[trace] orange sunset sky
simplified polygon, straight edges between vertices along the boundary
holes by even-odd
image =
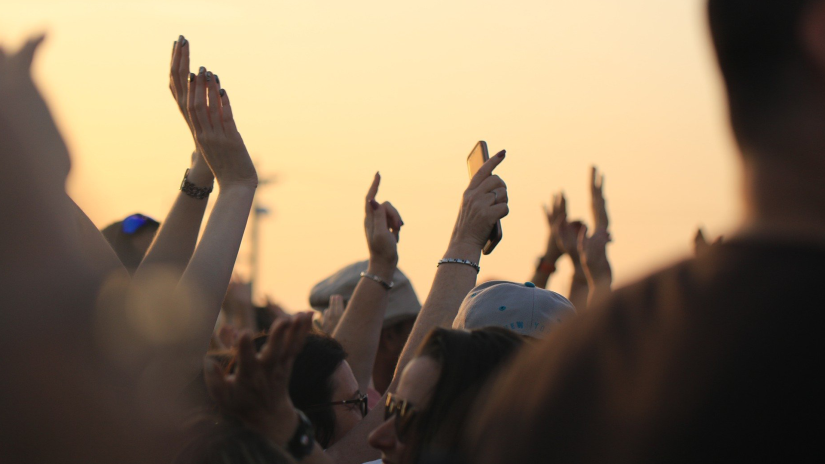
[[[376,170],[383,178],[378,200],[393,202],[405,221],[399,248],[400,266],[409,276],[423,301],[449,237],[467,178],[465,158],[477,140],[485,139],[493,152],[506,148],[509,155],[498,172],[508,184],[511,213],[503,222],[505,238],[493,255],[483,258],[480,278],[530,279],[537,257],[543,253],[548,230],[542,207],[558,189],[567,191],[571,217],[590,221],[588,180],[591,163],[603,169],[614,242],[609,249],[617,285],[624,284],[689,253],[696,227],[704,224],[711,235],[729,234],[740,218],[738,162],[726,119],[723,94],[708,38],[703,0],[508,0],[393,1],[249,0],[224,1],[4,0],[0,17],[0,39],[6,47],[18,45],[28,34],[44,30],[49,34],[37,60],[35,74],[70,145],[74,163],[67,190],[99,227],[138,211],[162,220],[173,202],[192,149],[191,138],[167,87],[170,50],[179,33],[190,39],[193,69],[202,64],[218,74],[231,96],[237,123],[262,177],[276,176],[277,184],[259,189],[258,201],[273,212],[261,223],[262,269],[257,296],[268,294],[291,310],[305,309],[311,285],[344,265],[367,256],[363,227],[363,198]],[[571,270],[565,261],[551,287],[566,294]],[[248,273],[249,244],[245,244],[237,260],[240,273]]]

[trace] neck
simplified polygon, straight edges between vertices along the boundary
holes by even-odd
[[[770,156],[748,157],[745,163],[745,177],[744,182],[746,206],[746,223],[741,235],[783,240],[825,242],[825,149],[821,150],[799,150],[795,152],[786,151],[784,155]]]

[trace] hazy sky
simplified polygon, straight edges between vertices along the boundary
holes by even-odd
[[[415,2],[286,0],[184,1],[88,1],[4,0],[0,20],[0,38],[6,46],[17,45],[27,34],[45,29],[50,35],[37,60],[36,74],[69,142],[74,162],[68,190],[99,227],[138,211],[162,220],[174,200],[192,149],[191,138],[167,87],[171,43],[182,33],[191,41],[193,70],[202,64],[217,73],[232,99],[237,122],[262,177],[276,175],[278,184],[258,190],[258,200],[273,212],[262,224],[262,290],[294,311],[308,307],[307,297],[312,284],[346,264],[367,257],[363,228],[363,198],[376,170],[384,176],[378,200],[393,202],[406,222],[401,234],[400,267],[409,275],[423,302],[448,240],[467,179],[465,158],[478,140],[485,139],[493,152],[506,147],[509,155],[498,171],[508,185],[511,213],[503,222],[504,239],[492,256],[483,258],[481,278],[530,279],[537,257],[543,253],[548,229],[541,207],[560,188],[567,192],[572,216],[590,221],[588,182],[590,164],[603,168],[614,243],[608,248],[617,284],[627,283],[688,253],[696,226],[705,225],[713,236],[730,231],[740,217],[738,163],[727,125],[721,86],[707,35],[703,0],[451,1],[419,0]],[[565,262],[551,286],[566,293],[571,268]],[[238,259],[239,269],[247,269],[248,250],[245,245]]]

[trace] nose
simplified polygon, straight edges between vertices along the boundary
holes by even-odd
[[[384,422],[371,432],[368,438],[368,442],[370,446],[383,452],[393,451],[397,444],[397,439],[395,431],[394,422],[395,418],[393,417]]]

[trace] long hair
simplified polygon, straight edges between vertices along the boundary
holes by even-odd
[[[424,457],[431,458],[455,449],[460,442],[472,404],[485,383],[523,344],[523,339],[511,331],[496,327],[489,327],[468,332],[462,330],[434,329],[427,337],[418,350],[417,357],[425,356],[434,359],[441,367],[439,378],[431,395],[430,403],[415,419],[406,444],[408,452],[407,462],[418,462]]]

